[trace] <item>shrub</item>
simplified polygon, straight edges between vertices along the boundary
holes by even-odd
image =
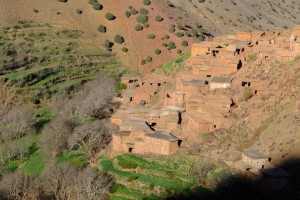
[[[185,39],[183,42],[182,40],[181,46],[186,47],[189,45],[187,41]]]
[[[95,1],[95,3],[94,1],[92,5],[94,10],[102,10],[103,9],[103,5],[98,3],[98,1]]]
[[[168,46],[169,49],[176,49],[176,44],[173,42],[169,42],[167,46]]]
[[[149,55],[146,59],[147,62],[152,62],[153,58],[150,56]]]
[[[164,38],[165,39],[169,39],[171,37],[169,35],[165,35]]]
[[[148,20],[148,16],[146,15],[139,15],[138,17],[137,15],[136,21],[139,23],[146,23]]]
[[[184,28],[181,24],[177,24],[177,28],[180,30],[184,30]]]
[[[120,35],[116,35],[114,38],[114,42],[118,43],[119,44],[124,43],[124,38]]]
[[[36,13],[40,12],[36,9],[33,9],[34,14],[35,13]]]
[[[139,24],[135,26],[135,30],[138,31],[139,31],[143,30],[143,26]]]
[[[178,49],[177,52],[179,54],[183,53],[182,52],[182,50]]]
[[[155,37],[155,35],[154,34],[150,34],[146,37],[148,37],[148,39],[154,39]]]
[[[178,37],[183,37],[184,35],[185,34],[181,32],[177,32],[175,35]]]
[[[164,20],[164,18],[159,15],[158,14],[155,18],[155,21],[160,22]]]
[[[164,47],[167,47],[169,45],[166,43],[162,43],[163,48]]]
[[[106,13],[105,18],[108,20],[114,20],[116,18],[113,14],[109,13]]]
[[[140,14],[147,15],[148,14],[148,10],[144,8],[141,8],[139,11]]]
[[[106,50],[111,51],[112,46],[113,48],[114,43],[108,40],[105,40],[104,44],[104,48],[105,46]]]
[[[126,11],[125,14],[128,19],[131,15],[132,14],[128,11]]]
[[[151,3],[151,1],[149,0],[143,0],[143,4],[146,5],[150,5]]]
[[[172,23],[169,27],[169,32],[171,33],[175,33],[175,25],[172,25]]]
[[[141,65],[145,65],[146,64],[146,60],[142,60],[141,63]]]
[[[253,97],[253,93],[251,89],[252,88],[245,88],[244,92],[243,90],[243,95],[242,96],[243,100],[247,102],[247,101]]]
[[[128,48],[124,47],[122,49],[123,52],[127,53],[128,52]]]
[[[156,55],[160,55],[161,54],[161,50],[160,49],[156,49],[155,52]]]
[[[143,26],[146,28],[150,27],[149,26],[148,22],[147,24],[146,22]]]
[[[204,41],[205,39],[205,37],[201,35],[198,37],[199,42],[200,41]]]
[[[94,2],[97,2],[97,0],[89,0],[89,4],[92,5],[93,5]]]
[[[57,0],[60,2],[67,2],[69,0]]]
[[[102,25],[99,25],[98,27],[98,31],[101,33],[106,33],[106,27]]]
[[[131,14],[134,15],[138,14],[139,12],[134,8],[133,7],[130,11]]]
[[[78,9],[76,11],[77,14],[82,14],[82,10]]]

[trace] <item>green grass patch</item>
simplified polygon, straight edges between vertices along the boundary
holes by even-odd
[[[21,170],[24,174],[32,176],[36,176],[40,175],[43,170],[46,163],[43,157],[39,154],[35,154],[25,163],[21,169]]]
[[[17,160],[9,162],[8,163],[4,165],[4,170],[10,172],[12,172],[16,170],[17,168],[18,170],[18,168],[21,163],[21,162],[20,160]]]
[[[88,161],[82,154],[78,153],[69,153],[71,154],[64,155],[59,158],[58,161],[60,163],[64,162],[67,163],[81,167],[84,167],[88,165]]]

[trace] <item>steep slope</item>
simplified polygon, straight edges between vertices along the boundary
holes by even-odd
[[[227,0],[209,1],[207,0],[203,3],[198,3],[201,1],[195,0],[184,1],[180,0],[170,0],[175,6],[187,12],[193,19],[198,21],[202,25],[210,32],[216,35],[226,34],[230,34],[237,31],[260,30],[271,30],[279,28],[281,29],[289,27],[300,23],[300,19],[296,17],[299,15],[300,1],[284,0],[253,0],[249,1],[245,0]]]
[[[7,24],[21,20],[33,20],[39,22],[45,22],[57,26],[87,31],[96,35],[95,39],[102,43],[106,40],[113,42],[112,51],[117,53],[118,57],[127,65],[144,72],[148,72],[158,67],[168,59],[176,57],[181,53],[189,50],[188,44],[196,41],[197,37],[201,36],[201,30],[194,26],[187,16],[184,11],[169,6],[163,1],[155,0],[149,1],[151,5],[147,5],[141,0],[131,0],[99,1],[103,7],[98,10],[93,9],[88,0],[74,0],[63,3],[56,0],[45,1],[31,0],[21,0],[16,3],[9,0],[4,0],[0,2],[0,23]],[[116,35],[120,35],[124,38],[124,42],[120,44],[113,41]],[[136,18],[140,15],[147,16],[148,20],[141,20],[139,24]],[[103,33],[97,32],[98,25],[103,25],[106,29]],[[182,26],[178,26],[181,30],[175,27],[174,31],[169,32],[169,25],[175,26],[182,23]],[[109,20],[105,17],[108,12],[115,16],[113,19]],[[138,24],[144,28],[140,31],[134,30]],[[155,38],[148,39],[149,34],[153,34]],[[77,8],[81,10],[82,14],[76,13]],[[125,15],[126,12],[130,12],[131,17]],[[164,19],[155,19],[159,15]],[[182,41],[188,41],[183,46]],[[173,41],[175,45],[168,44]],[[140,13],[135,15],[135,10]],[[143,11],[139,10],[144,7]]]

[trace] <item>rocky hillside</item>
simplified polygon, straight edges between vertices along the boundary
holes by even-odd
[[[175,6],[189,14],[192,18],[196,20],[210,32],[216,35],[226,34],[230,34],[237,31],[262,30],[266,31],[270,30],[287,28],[300,23],[298,16],[300,11],[300,2],[291,0],[253,0],[249,1],[243,0],[221,0],[217,1],[201,0],[191,0],[187,1],[177,0],[170,0]]]

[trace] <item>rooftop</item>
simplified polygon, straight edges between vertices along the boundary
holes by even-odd
[[[231,78],[227,77],[216,77],[212,78],[211,82],[218,83],[227,83],[231,82]]]
[[[156,132],[149,133],[144,135],[146,136],[159,139],[169,141],[178,141],[178,138],[175,137],[168,133],[164,132],[154,131]]]
[[[244,151],[244,154],[249,157],[255,159],[267,159],[268,157],[262,154],[255,150],[248,149]]]

